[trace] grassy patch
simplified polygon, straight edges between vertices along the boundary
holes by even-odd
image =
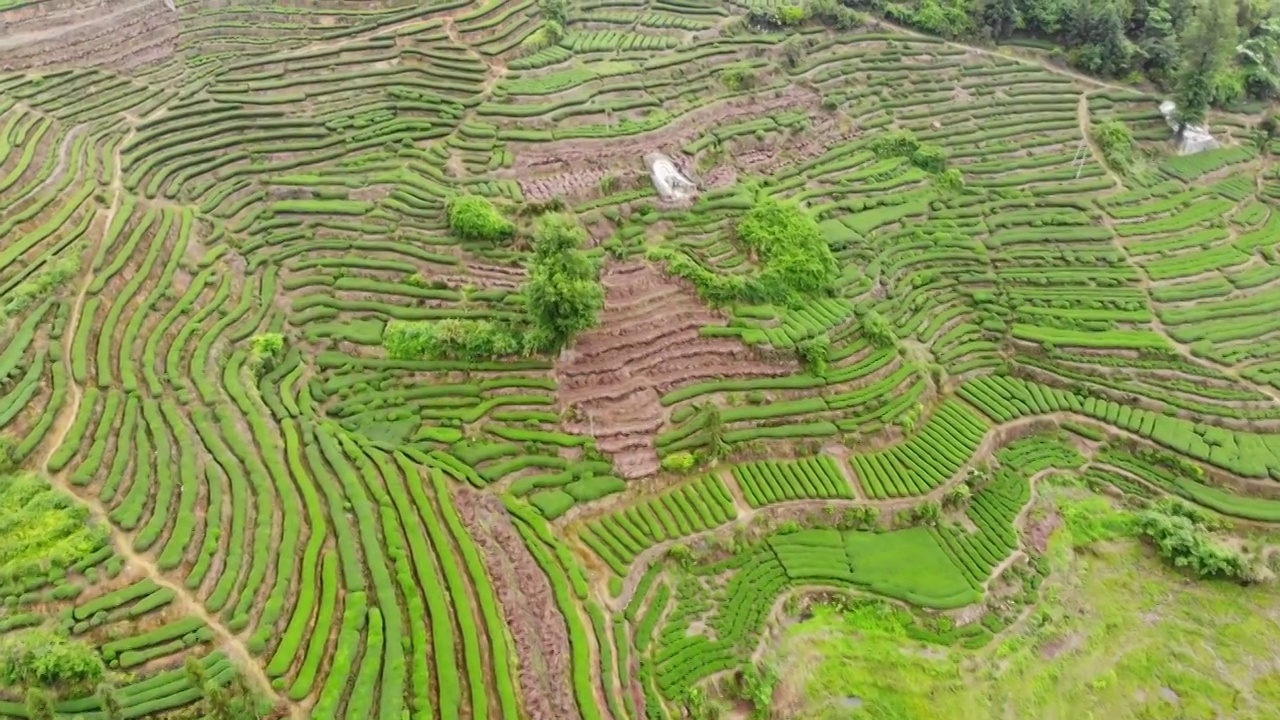
[[[1191,582],[1163,565],[1143,545],[1127,537],[1125,513],[1113,510],[1105,499],[1094,496],[1061,502],[1066,527],[1055,536],[1049,552],[1054,574],[1044,588],[1043,603],[1022,623],[979,652],[924,644],[906,637],[907,616],[864,608],[842,615],[826,608],[791,630],[773,660],[788,673],[783,679],[807,698],[804,708],[789,716],[801,718],[1019,718],[1271,718],[1280,716],[1280,676],[1274,668],[1272,643],[1280,591],[1271,586],[1247,588],[1224,582]]]

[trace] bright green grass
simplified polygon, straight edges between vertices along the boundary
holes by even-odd
[[[979,597],[968,585],[963,574],[950,560],[943,550],[925,528],[917,527],[890,533],[845,533],[846,554],[852,559],[853,574],[877,591],[893,597],[934,600],[936,604],[944,606],[956,604],[959,597],[971,602]]]
[[[1204,718],[1280,718],[1280,669],[1274,661],[1274,641],[1280,633],[1280,590],[1273,586],[1244,588],[1229,583],[1189,581],[1162,565],[1147,548],[1128,538],[1113,539],[1127,524],[1100,499],[1063,503],[1068,529],[1057,534],[1050,549],[1051,579],[1045,586],[1042,602],[1029,618],[984,649],[973,651],[926,645],[907,638],[902,615],[865,608],[843,616],[827,609],[793,627],[773,658],[786,684],[808,696],[809,702],[785,715],[810,720],[949,720],[953,719],[1030,720],[1194,720]],[[1072,536],[1101,538],[1086,547]]]

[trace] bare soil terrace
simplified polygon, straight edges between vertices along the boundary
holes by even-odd
[[[659,467],[653,438],[665,420],[666,413],[659,400],[673,388],[715,378],[773,377],[797,372],[796,364],[767,361],[738,341],[703,337],[698,329],[723,322],[691,290],[641,261],[608,265],[602,278],[606,291],[605,309],[598,327],[582,335],[561,357],[556,369],[562,402],[572,420],[565,423],[567,432],[588,434],[595,438],[600,450],[612,456],[619,473],[626,478],[640,478],[656,473]]]

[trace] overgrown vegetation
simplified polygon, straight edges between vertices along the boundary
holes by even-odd
[[[467,240],[500,243],[511,239],[515,232],[515,225],[505,218],[487,198],[475,195],[462,195],[454,198],[448,203],[448,222],[450,229],[462,239]]]
[[[24,579],[44,577],[64,571],[102,546],[107,540],[106,531],[90,521],[89,512],[73,499],[51,487],[48,482],[33,474],[26,473],[14,476],[0,477],[0,536],[6,539],[0,543],[0,590]]]
[[[30,279],[21,283],[6,295],[6,300],[0,308],[0,320],[15,317],[29,308],[34,301],[61,288],[81,271],[79,257],[69,256],[55,261],[48,266],[33,274]]]
[[[264,714],[262,704],[246,683],[243,675],[238,672],[233,674],[229,685],[223,686],[217,684],[200,661],[195,656],[188,656],[184,662],[183,670],[189,683],[200,693],[202,709],[211,720],[247,720],[251,718],[259,718]]]
[[[1132,134],[1128,127],[1121,121],[1109,121],[1092,127],[1092,135],[1102,152],[1107,165],[1117,172],[1123,174],[1130,170],[1133,162],[1135,149]]]
[[[881,157],[905,157],[914,165],[929,173],[938,174],[943,173],[947,166],[947,156],[945,150],[939,146],[922,143],[909,129],[902,129],[877,134],[869,144],[870,149]]]
[[[869,310],[862,313],[860,320],[862,333],[877,347],[893,347],[897,345],[898,339],[889,322],[877,312]]]
[[[274,370],[278,362],[283,358],[285,347],[285,337],[279,333],[265,333],[253,337],[250,344],[250,352],[248,365],[255,378],[259,379]]]
[[[12,633],[0,635],[0,686],[24,690],[35,687],[71,694],[92,690],[104,678],[106,671],[103,661],[91,646],[42,627]]]
[[[839,267],[824,236],[813,218],[796,203],[767,199],[756,204],[737,224],[737,236],[759,259],[762,266],[760,281],[765,296],[772,302],[793,305],[803,301],[805,297],[829,293],[839,274]]]
[[[392,358],[478,361],[556,351],[571,341],[577,333],[594,326],[603,307],[604,294],[598,278],[599,266],[582,249],[589,236],[575,217],[565,213],[549,213],[538,217],[533,234],[533,254],[528,266],[528,278],[522,289],[529,317],[525,321],[511,322],[459,317],[435,321],[389,321],[381,336],[382,344]]]
[[[1253,564],[1241,551],[1214,537],[1211,533],[1224,528],[1211,515],[1176,498],[1163,498],[1137,516],[1136,530],[1150,540],[1164,559],[1179,568],[1186,568],[1201,578],[1222,578],[1245,582],[1254,582],[1259,576]]]
[[[510,326],[487,320],[456,318],[450,318],[439,321],[419,322],[390,321],[383,334],[383,345],[391,358],[406,360],[427,359],[481,361],[535,351],[535,347],[522,343],[519,333]]]

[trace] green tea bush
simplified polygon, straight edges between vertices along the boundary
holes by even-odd
[[[452,199],[448,204],[447,212],[449,228],[463,239],[498,243],[509,239],[515,234],[515,226],[500,213],[487,198],[474,195],[463,195]]]

